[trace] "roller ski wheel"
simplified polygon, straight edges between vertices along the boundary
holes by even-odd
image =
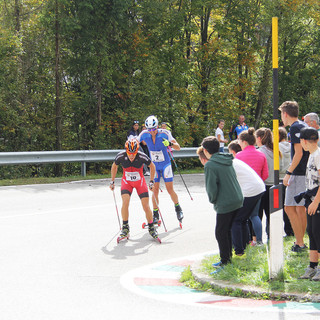
[[[160,227],[161,223],[161,220],[156,221],[158,222],[153,222],[155,227]],[[148,227],[148,223],[143,222],[145,223],[142,224],[142,228],[144,229]]]

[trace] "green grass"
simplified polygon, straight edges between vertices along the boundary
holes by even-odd
[[[309,255],[308,250],[301,253],[292,252],[291,249],[294,239],[293,237],[288,237],[284,239],[284,265],[283,272],[277,278],[270,280],[269,276],[267,254],[266,246],[258,247],[247,246],[246,253],[242,256],[233,256],[232,263],[224,267],[222,271],[213,275],[209,274],[216,269],[211,264],[219,261],[219,255],[213,255],[206,258],[202,261],[201,267],[201,271],[205,273],[213,279],[226,281],[226,283],[253,286],[263,289],[268,293],[263,295],[255,294],[251,295],[262,299],[275,298],[272,294],[274,292],[279,292],[288,294],[292,293],[315,294],[320,294],[320,282],[298,279],[304,272],[309,263]],[[181,279],[186,285],[196,282],[193,278],[190,271],[186,270]],[[238,292],[232,292],[232,295],[239,296],[249,296],[237,289]],[[230,294],[227,289],[219,289],[219,294]],[[201,284],[193,284],[193,288],[197,288],[202,290]],[[308,243],[307,236],[304,243]],[[213,290],[217,293],[217,288]]]
[[[87,175],[84,177],[80,175],[76,176],[51,177],[32,177],[28,178],[10,179],[6,179],[0,180],[0,186],[24,185],[38,184],[61,183],[75,181],[83,180],[106,179],[110,179],[110,173],[98,175]],[[181,174],[186,174],[203,173],[203,168],[196,168],[192,169],[180,170]],[[120,167],[117,176],[118,178],[122,176],[122,171]],[[175,172],[176,176],[179,172]]]
[[[24,185],[39,184],[61,183],[75,181],[83,180],[102,179],[110,178],[110,175],[88,175],[84,177],[80,175],[78,176],[56,177],[36,177],[28,178],[12,179],[8,179],[0,180],[0,186]]]

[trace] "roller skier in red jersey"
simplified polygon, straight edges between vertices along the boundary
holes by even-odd
[[[135,139],[127,141],[125,145],[125,151],[120,152],[116,157],[111,169],[111,176],[110,189],[114,191],[115,185],[114,181],[120,164],[123,169],[123,176],[121,180],[121,190],[122,204],[121,213],[123,221],[121,232],[118,241],[129,238],[129,205],[132,192],[134,188],[135,188],[140,198],[148,222],[149,232],[152,237],[160,242],[157,232],[153,224],[153,216],[149,204],[149,197],[147,184],[143,174],[143,165],[146,164],[150,169],[150,177],[149,188],[152,192],[154,185],[155,167],[148,156],[141,152],[139,152],[139,142]]]

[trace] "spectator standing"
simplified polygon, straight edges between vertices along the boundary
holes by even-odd
[[[140,134],[139,125],[139,121],[135,120],[134,120],[131,128],[128,130],[127,135],[127,140],[131,140],[135,138],[138,138],[136,137]]]
[[[281,159],[281,163],[279,173],[279,177],[282,181],[290,164],[291,160],[291,144],[288,142],[287,137],[287,132],[285,128],[283,127],[279,127],[279,149],[282,155]]]
[[[225,121],[223,120],[219,120],[215,135],[219,142],[220,143],[219,152],[224,152],[224,149],[225,143],[229,142],[224,138],[224,136],[223,130],[225,123]]]
[[[283,127],[279,127],[279,149],[282,155],[281,159],[282,165],[280,165],[279,175],[280,181],[281,184],[282,182],[287,170],[290,164],[291,160],[291,146],[289,142],[287,141],[288,135],[286,129]],[[283,208],[283,213],[284,229],[286,236],[294,236],[294,235],[291,224],[287,215],[284,209]],[[286,188],[287,187],[282,184],[283,188],[283,203],[285,203],[285,192]]]
[[[306,230],[307,223],[307,219],[305,207],[295,201],[294,196],[304,191],[305,187],[305,177],[306,167],[309,155],[309,153],[303,149],[300,143],[300,130],[308,125],[306,123],[298,119],[299,111],[299,106],[297,102],[293,101],[287,101],[282,103],[279,109],[281,112],[281,117],[282,121],[285,126],[290,126],[291,152],[291,163],[283,179],[283,184],[287,186],[285,198],[285,211],[289,218],[296,240],[291,249],[295,252],[299,252],[304,249],[306,249],[303,238]]]
[[[248,126],[246,125],[244,121],[245,121],[245,116],[240,114],[238,123],[233,125],[230,130],[229,132],[229,136],[230,140],[231,141],[238,138],[239,134],[243,131],[248,130]]]
[[[255,149],[255,145],[256,141],[254,128],[251,127],[246,131],[241,132],[238,140],[241,147],[243,151],[236,153],[236,158],[243,161],[248,164],[251,168],[255,170],[259,177],[264,181],[268,178],[268,166],[266,156],[260,151]],[[261,220],[258,215],[259,214],[260,200],[259,200],[251,214],[250,219],[256,238],[252,243],[253,245],[262,243],[262,225]]]
[[[232,164],[233,155],[225,153],[219,153],[219,142],[217,138],[213,136],[205,137],[201,143],[204,153],[208,160],[204,166],[206,190],[209,198],[210,203],[212,203],[216,212],[216,224],[215,233],[219,248],[220,256],[220,262],[214,265],[219,268],[214,272],[218,272],[226,264],[231,263],[232,253],[232,243],[231,230],[233,221],[239,209],[243,204],[243,195]]]
[[[273,143],[272,131],[268,128],[260,128],[255,132],[256,138],[256,143],[260,151],[265,154],[267,160],[268,168],[268,173],[269,173],[268,177],[264,182],[266,186],[266,191],[262,197],[260,206],[259,211],[259,216],[262,221],[264,211],[266,218],[266,232],[269,238],[270,214],[270,210],[269,199],[270,201],[269,192],[270,188],[274,185],[274,166]]]
[[[300,277],[300,279],[310,279],[314,281],[320,281],[320,269],[318,266],[320,255],[320,187],[320,149],[317,145],[317,141],[319,140],[319,135],[317,130],[312,127],[300,129],[300,142],[304,150],[310,152],[310,154],[307,165],[306,176],[306,191],[304,196],[305,200],[305,206],[307,209],[307,229],[309,237],[309,247],[310,245],[309,258],[310,262],[308,267],[305,271],[305,274]]]
[[[320,129],[319,120],[319,116],[315,113],[309,113],[304,116],[304,122],[307,123],[308,126],[311,127],[315,128],[318,132],[319,136],[320,134]],[[318,145],[320,148],[320,138],[318,141]]]
[[[244,198],[243,206],[239,210],[233,222],[232,229],[232,240],[236,256],[237,255],[243,255],[247,244],[249,243],[249,229],[248,220],[256,206],[265,192],[265,184],[255,171],[251,167],[241,160],[235,158],[233,160],[233,164]],[[229,152],[235,157],[237,153],[241,151],[241,147],[235,139],[228,146]]]

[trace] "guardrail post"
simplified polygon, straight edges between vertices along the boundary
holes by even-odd
[[[86,175],[86,162],[81,162],[81,176],[85,177]]]

